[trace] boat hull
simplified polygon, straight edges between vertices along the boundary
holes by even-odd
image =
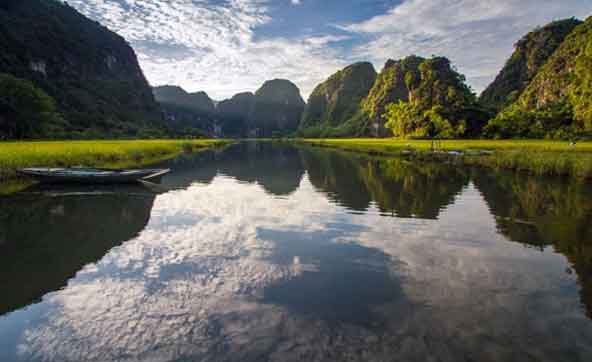
[[[41,183],[64,183],[87,184],[122,184],[137,183],[143,181],[156,181],[171,170],[165,169],[125,170],[89,169],[64,169],[56,168],[50,169],[30,168],[28,169],[21,169],[17,171],[19,175],[32,178]]]

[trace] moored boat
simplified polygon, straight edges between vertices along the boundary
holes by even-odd
[[[133,183],[143,181],[152,181],[157,180],[164,175],[171,171],[168,169],[124,169],[120,170],[114,169],[84,168],[24,168],[16,170],[19,175],[33,178],[40,182],[47,183],[72,183],[95,184],[116,184]]]

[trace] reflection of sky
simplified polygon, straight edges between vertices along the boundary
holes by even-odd
[[[473,186],[467,187],[437,220],[383,218],[375,208],[362,215],[352,215],[316,191],[305,176],[295,193],[276,199],[256,184],[239,183],[228,177],[217,177],[210,185],[196,184],[157,197],[149,224],[139,236],[110,251],[100,262],[85,267],[63,290],[46,295],[42,303],[0,318],[0,341],[18,337],[17,353],[21,360],[58,361],[169,361],[191,356],[191,360],[239,361],[268,359],[274,361],[305,360],[391,360],[395,354],[403,360],[449,360],[510,361],[526,355],[535,360],[586,360],[592,340],[592,326],[580,308],[575,277],[566,273],[567,261],[550,250],[542,252],[508,242],[496,232],[495,223],[479,193]],[[372,319],[366,325],[347,315],[348,309]],[[335,294],[347,297],[347,283],[351,285],[350,304],[330,298]],[[0,360],[11,359],[9,349],[0,343]],[[298,296],[292,285],[311,294]],[[357,280],[354,276],[366,273],[373,278]]]

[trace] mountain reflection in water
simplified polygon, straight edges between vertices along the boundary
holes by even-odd
[[[85,265],[98,260],[114,247],[138,235],[144,228],[148,222],[155,196],[139,187],[131,189],[128,194],[114,193],[104,188],[98,190],[91,196],[82,196],[73,192],[63,195],[55,194],[56,190],[38,190],[52,194],[34,195],[0,198],[0,296],[0,315],[27,305],[40,298],[46,293],[61,288]],[[136,190],[143,194],[131,194]]]
[[[140,192],[94,195],[68,195],[26,194],[0,199],[0,274],[2,298],[0,322],[0,361],[303,361],[428,361],[518,361],[588,361],[592,356],[591,286],[592,264],[592,191],[589,184],[435,164],[415,164],[405,160],[376,158],[316,148],[268,143],[242,143],[224,150],[183,156],[162,165],[174,169],[159,188],[169,191],[158,195]]]

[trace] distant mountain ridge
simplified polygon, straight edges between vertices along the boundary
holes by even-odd
[[[153,91],[163,110],[169,126],[178,129],[186,127],[200,129],[206,134],[215,136],[234,137],[269,137],[273,135],[287,135],[295,132],[299,124],[305,104],[296,85],[288,80],[276,79],[265,82],[255,93],[246,92],[237,94],[230,99],[221,101],[215,106],[213,102],[205,92],[188,93],[178,86],[167,86],[155,87]]]
[[[165,119],[166,125],[172,135],[185,136],[200,136],[211,137],[217,135],[216,120],[216,111],[215,104],[205,92],[188,93],[182,88],[178,86],[167,86],[154,87],[152,90],[155,98],[159,104]]]
[[[215,105],[206,92],[200,91],[201,92],[189,93],[182,88],[177,86],[168,86],[153,87],[153,93],[156,101],[162,104],[168,104],[186,108],[194,111],[214,113],[215,111]]]

